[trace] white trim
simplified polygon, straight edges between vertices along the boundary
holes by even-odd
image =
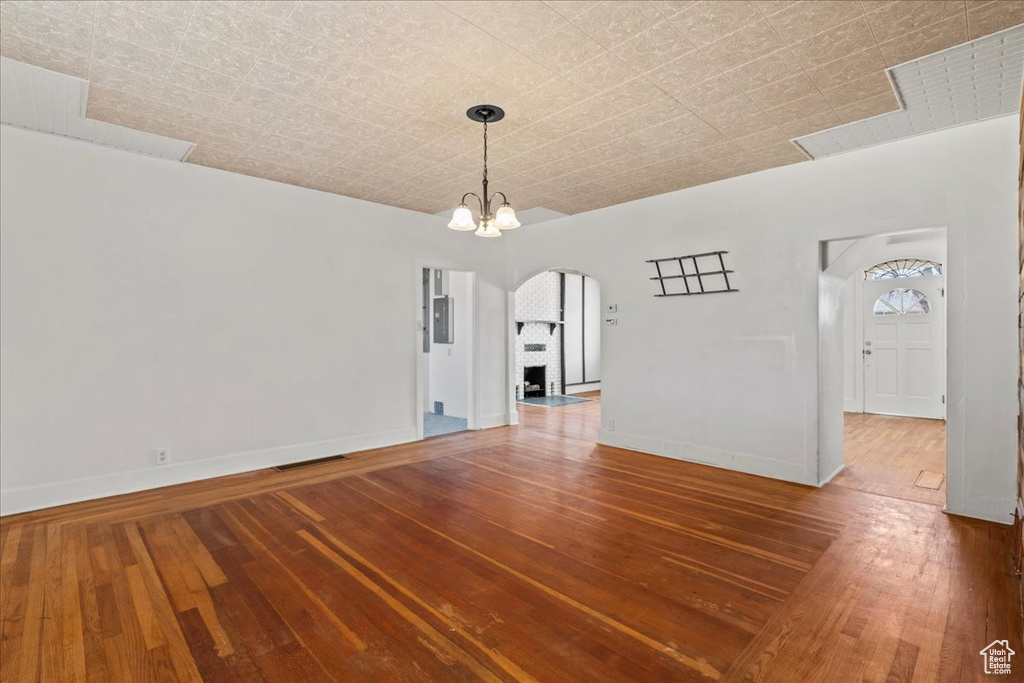
[[[817,482],[807,481],[805,473],[805,463],[784,461],[766,458],[760,455],[723,450],[667,439],[617,431],[608,431],[602,428],[599,432],[598,443],[604,445],[705,465],[817,487]]]
[[[218,457],[80,479],[56,482],[0,491],[0,515],[8,515],[73,503],[252,471],[285,464],[407,443],[417,440],[415,430],[411,427],[387,431],[340,437],[328,440],[232,454]]]
[[[838,468],[826,477],[819,482],[818,486],[821,487],[825,486],[845,468],[845,463],[841,463]]]
[[[485,429],[509,425],[510,424],[515,424],[518,422],[511,422],[509,414],[505,413],[498,414],[482,416],[481,417],[478,424],[478,429]]]
[[[600,380],[595,382],[592,382],[575,385],[567,386],[563,388],[564,395],[573,395],[575,394],[601,390],[601,384]]]
[[[1010,526],[1013,522],[1013,507],[1009,505],[1007,500],[988,497],[972,496],[970,505],[960,509],[953,509],[948,506],[943,510],[948,514],[980,519]]]

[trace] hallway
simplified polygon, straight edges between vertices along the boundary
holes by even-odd
[[[946,429],[944,420],[925,419],[850,412],[844,414],[844,469],[830,481],[834,485],[904,500],[928,503],[943,507],[946,501]]]

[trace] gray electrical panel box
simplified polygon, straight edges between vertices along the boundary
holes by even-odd
[[[446,296],[433,299],[433,343],[451,344],[454,343],[453,319],[453,299]]]

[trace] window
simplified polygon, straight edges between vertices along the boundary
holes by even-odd
[[[873,308],[873,315],[901,315],[926,314],[931,312],[930,303],[926,296],[918,290],[905,288],[895,288],[887,292],[877,299]]]
[[[902,259],[900,260],[893,260],[878,264],[865,271],[865,280],[871,280],[888,279],[942,275],[942,264],[933,261],[914,259]]]

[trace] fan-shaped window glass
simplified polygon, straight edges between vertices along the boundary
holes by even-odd
[[[870,280],[915,277],[941,275],[942,271],[942,264],[933,261],[914,259],[902,259],[889,261],[875,265],[865,271],[865,279]]]
[[[926,314],[931,312],[930,303],[926,296],[921,292],[915,289],[897,288],[887,292],[876,300],[873,310],[874,315],[901,315]]]

